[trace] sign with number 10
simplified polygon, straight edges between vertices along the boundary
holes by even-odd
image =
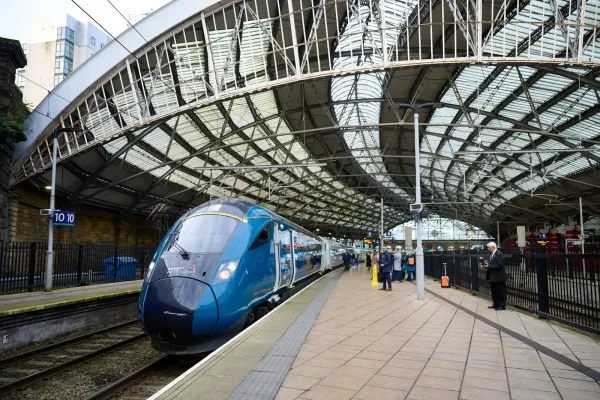
[[[75,218],[75,213],[73,212],[67,211],[55,210],[53,214],[53,225],[56,226],[74,226]]]

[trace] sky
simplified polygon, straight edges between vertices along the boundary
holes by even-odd
[[[81,22],[91,20],[70,0],[0,0],[0,37],[23,40],[28,30],[44,17],[51,16],[61,16],[68,13]],[[125,30],[127,26],[126,22],[114,9],[107,0],[74,0],[105,28],[109,34],[116,36]],[[145,13],[158,9],[172,0],[111,0],[112,4],[124,15]]]

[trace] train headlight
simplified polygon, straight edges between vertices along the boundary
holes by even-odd
[[[148,270],[145,281],[148,282],[150,278],[152,272],[155,265],[155,263],[153,262],[151,262],[148,267]]]
[[[219,282],[228,280],[232,276],[234,271],[236,270],[240,260],[234,260],[221,264],[213,281],[214,284]]]

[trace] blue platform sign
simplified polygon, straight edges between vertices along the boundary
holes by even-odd
[[[367,237],[371,238],[372,236],[372,232],[368,232],[367,235]]]
[[[67,211],[55,210],[53,214],[53,225],[56,226],[74,226],[75,218],[75,213],[73,212]]]

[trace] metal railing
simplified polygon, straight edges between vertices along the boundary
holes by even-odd
[[[600,334],[600,286],[599,282],[600,254],[504,254],[507,274],[507,301],[510,305],[536,313],[540,316],[553,319]],[[481,254],[427,254],[425,258],[425,275],[438,279],[443,275],[445,265],[451,284],[490,296],[490,284],[486,279],[486,270],[482,268],[482,261],[488,259],[489,255]]]
[[[60,244],[54,244],[54,251],[53,288],[63,288],[129,280],[142,279],[155,250],[154,248],[112,245]],[[0,294],[4,294],[39,291],[44,289],[47,243],[23,242],[0,242]]]

